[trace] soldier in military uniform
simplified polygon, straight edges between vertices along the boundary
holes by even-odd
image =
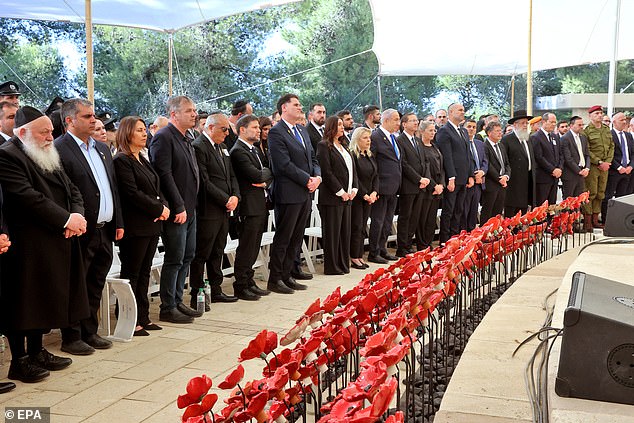
[[[19,91],[19,86],[15,82],[11,81],[7,81],[0,85],[0,102],[4,101],[8,101],[15,104],[19,108],[19,97],[21,94]]]
[[[601,204],[605,194],[608,176],[608,170],[613,159],[614,151],[614,145],[609,127],[602,122],[604,114],[601,106],[598,105],[591,107],[588,111],[591,123],[584,128],[584,135],[587,137],[591,164],[589,173],[585,181],[586,190],[590,192],[589,199],[589,203],[585,205],[584,214],[585,229],[600,228],[605,227],[599,221],[599,214],[601,211]]]

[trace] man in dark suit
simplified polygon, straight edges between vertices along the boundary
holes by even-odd
[[[79,239],[82,243],[87,291],[91,317],[62,330],[62,351],[78,355],[92,354],[95,348],[106,349],[112,347],[112,342],[97,335],[98,323],[98,311],[106,278],[113,260],[113,242],[122,238],[124,232],[123,223],[115,173],[110,150],[106,144],[95,141],[92,137],[96,120],[92,103],[84,99],[75,98],[63,103],[61,111],[62,119],[66,127],[66,133],[54,141],[65,171],[70,179],[78,188],[82,195],[87,223],[87,233]]]
[[[402,133],[397,138],[397,143],[401,153],[402,177],[398,200],[399,208],[397,227],[397,245],[396,256],[403,257],[415,251],[412,245],[412,239],[419,222],[424,190],[430,182],[429,173],[420,149],[421,140],[414,135],[418,126],[418,119],[415,113],[406,113],[401,117]]]
[[[620,197],[628,194],[630,178],[634,164],[634,152],[632,149],[634,142],[632,135],[628,130],[628,126],[625,114],[622,112],[617,112],[612,119],[612,127],[611,134],[614,145],[614,155],[608,171],[608,178],[605,192],[605,196],[602,201],[602,212],[603,222],[606,222],[608,200],[614,197]]]
[[[18,106],[11,102],[5,101],[0,101],[0,145],[9,140],[13,135],[14,121]]]
[[[436,138],[437,145],[443,156],[447,189],[444,193],[440,225],[440,243],[445,243],[450,237],[459,233],[465,204],[466,189],[474,185],[474,167],[468,143],[468,136],[459,125],[464,119],[465,113],[464,106],[459,103],[453,103],[448,108],[448,122],[437,131]]]
[[[473,163],[473,172],[474,184],[466,190],[464,211],[461,224],[461,228],[470,231],[474,229],[478,223],[478,209],[482,193],[482,189],[484,182],[484,178],[488,170],[488,160],[486,155],[483,141],[475,138],[476,132],[476,121],[468,118],[465,122],[464,127],[467,132],[469,140],[468,145],[470,150]]]
[[[229,150],[231,149],[237,140],[238,136],[235,127],[236,122],[243,116],[253,113],[253,109],[250,103],[247,100],[241,99],[234,102],[231,110],[231,114],[229,118],[229,129],[224,141],[225,147]]]
[[[161,302],[159,320],[175,323],[191,323],[199,313],[183,304],[183,289],[190,265],[195,253],[196,241],[196,204],[199,185],[199,172],[194,149],[187,135],[189,130],[196,124],[197,112],[193,101],[184,95],[168,98],[167,107],[170,122],[154,135],[149,152],[150,160],[160,179],[161,190],[171,212],[170,218],[163,223],[162,239],[165,249],[164,260],[161,273],[160,288]]]
[[[261,289],[257,286],[253,278],[254,274],[253,265],[257,259],[260,250],[262,235],[266,229],[269,215],[266,198],[267,194],[266,190],[272,183],[272,172],[264,164],[260,149],[254,146],[255,142],[259,141],[260,133],[258,118],[253,115],[246,115],[239,119],[236,125],[239,136],[238,140],[230,152],[232,166],[239,185],[241,196],[238,227],[239,239],[234,265],[234,295],[238,298],[244,300],[258,300],[261,296],[268,295],[270,291]]]
[[[564,165],[561,179],[563,186],[563,199],[567,198],[571,196],[577,196],[585,191],[585,178],[588,176],[590,167],[590,159],[587,139],[583,133],[583,119],[578,116],[574,116],[570,119],[569,130],[560,139],[560,149],[564,159]]]
[[[363,126],[373,130],[381,123],[381,115],[380,108],[375,105],[368,105],[363,108],[363,112],[364,122],[362,125]]]
[[[544,113],[542,117],[542,123],[541,127],[529,137],[529,141],[532,145],[535,158],[536,194],[536,205],[540,205],[547,200],[551,205],[556,204],[559,179],[562,175],[563,163],[563,156],[560,151],[560,147],[558,142],[553,135],[557,121],[555,114],[551,113]]]
[[[229,125],[227,117],[221,113],[214,113],[207,118],[202,134],[193,142],[200,174],[200,187],[198,195],[196,243],[196,252],[190,268],[191,307],[195,307],[197,294],[204,285],[203,279],[205,264],[207,271],[207,276],[211,286],[211,302],[236,302],[237,298],[223,293],[221,287],[223,279],[222,268],[222,261],[227,240],[229,220],[229,215],[236,210],[240,197],[239,187],[232,168],[228,150],[224,146],[225,135]]]
[[[346,137],[346,141],[349,146],[352,138],[352,132],[354,131],[355,125],[354,120],[352,114],[349,110],[340,110],[336,115],[342,120],[344,127],[344,136]]]
[[[493,216],[503,213],[504,203],[507,185],[511,175],[511,169],[509,165],[509,160],[504,149],[500,148],[499,143],[502,137],[502,129],[501,124],[497,121],[491,121],[485,128],[485,152],[488,164],[485,177],[486,181],[483,185],[483,190],[481,200],[481,205],[480,222],[485,223]]]
[[[535,166],[535,159],[532,145],[528,140],[529,136],[528,131],[528,121],[533,116],[528,116],[525,110],[520,110],[515,113],[515,116],[508,120],[509,124],[513,125],[513,131],[505,135],[500,142],[500,145],[507,155],[512,176],[508,183],[505,201],[504,215],[508,217],[514,216],[519,211],[526,213],[529,205],[533,207],[535,196],[535,185],[533,175],[533,170]]]
[[[311,105],[310,112],[311,118],[307,125],[307,129],[309,134],[311,143],[313,148],[313,151],[317,152],[317,144],[322,140],[324,131],[324,125],[326,117],[326,110],[325,106],[321,103],[316,103]]]
[[[379,182],[378,200],[374,203],[371,209],[371,222],[369,234],[369,250],[368,261],[380,264],[385,264],[390,260],[397,260],[396,256],[389,254],[387,250],[387,239],[392,227],[392,223],[397,203],[397,196],[402,178],[401,158],[402,154],[398,145],[395,134],[399,129],[400,125],[399,113],[394,109],[387,109],[381,115],[381,125],[373,130],[371,137],[371,150],[377,163]]]
[[[0,236],[0,250],[2,261],[0,316],[3,332],[8,338],[12,359],[8,374],[10,379],[31,383],[40,381],[48,376],[50,371],[60,370],[72,364],[72,359],[54,356],[43,348],[42,335],[53,328],[66,327],[87,317],[89,313],[85,276],[78,237],[86,233],[87,223],[83,216],[84,211],[81,193],[64,172],[58,153],[53,145],[52,122],[38,110],[26,105],[16,113],[15,135],[0,148],[0,183],[3,187],[5,199],[3,219],[6,224]],[[11,242],[5,236],[10,232]]]
[[[293,94],[286,94],[277,101],[277,109],[282,119],[270,130],[268,139],[271,169],[274,177],[272,192],[275,208],[276,229],[270,253],[268,289],[274,292],[290,294],[296,289],[306,289],[305,285],[298,283],[291,275],[295,257],[300,250],[306,223],[312,208],[312,195],[321,182],[321,172],[306,129],[298,123],[303,116],[302,107],[297,96]]]

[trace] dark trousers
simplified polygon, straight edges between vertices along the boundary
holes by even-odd
[[[324,254],[324,274],[330,274],[349,273],[350,247],[350,225],[351,227],[350,214],[351,208],[349,202],[343,204],[334,206],[324,205],[318,205],[320,215],[322,223],[322,243]]]
[[[23,357],[27,355],[33,356],[39,353],[43,347],[42,338],[44,331],[35,329],[37,330],[27,330],[13,331],[13,330],[5,332],[10,349],[12,358],[15,359]],[[26,349],[25,346],[25,340],[26,342]]]
[[[63,342],[71,342],[86,338],[97,333],[99,321],[98,320],[98,312],[100,305],[106,278],[112,264],[113,256],[113,240],[110,234],[109,223],[101,228],[96,228],[88,239],[82,243],[83,250],[84,264],[86,271],[86,284],[90,315],[89,317],[68,327],[62,329],[62,338]]]
[[[204,287],[203,275],[206,266],[207,275],[211,288],[213,294],[219,294],[223,280],[222,263],[224,255],[224,250],[227,242],[228,226],[228,217],[223,217],[216,219],[199,219],[197,224],[196,237],[196,252],[190,268],[190,280],[191,296],[197,295],[199,289]]]
[[[196,231],[197,219],[195,213],[191,216],[188,216],[187,221],[182,224],[178,224],[168,221],[163,224],[162,238],[165,250],[163,265],[162,267],[160,285],[161,311],[167,311],[176,307],[178,303],[182,303],[185,280],[190,269],[190,264],[195,255],[196,243]]]
[[[539,206],[545,201],[547,200],[550,205],[556,204],[557,196],[558,183],[558,179],[554,179],[552,182],[546,183],[536,183],[536,205]]]
[[[308,195],[304,202],[292,204],[275,204],[275,210],[276,230],[270,252],[269,271],[270,269],[269,281],[275,281],[280,280],[284,281],[289,279],[297,252],[301,250],[301,245],[307,220],[311,211],[312,201]]]
[[[607,217],[608,200],[615,197],[620,197],[628,194],[630,175],[624,174],[620,174],[617,172],[609,171],[605,193],[605,195],[601,203],[601,216],[604,223]]]
[[[455,185],[455,188],[453,192],[447,191],[449,190],[444,191],[440,224],[440,242],[445,243],[452,236],[458,234],[460,231],[460,224],[462,220],[462,215],[464,211],[465,198],[466,194],[466,185]]]
[[[419,223],[416,234],[417,242],[417,247],[419,251],[429,247],[433,241],[437,225],[437,213],[440,206],[441,198],[439,197],[434,197],[430,199],[424,199],[423,198]]]
[[[581,175],[577,175],[567,179],[562,179],[562,185],[563,183],[562,191],[562,195],[564,199],[570,197],[575,197],[579,195],[585,191],[585,179]]]
[[[128,279],[132,290],[135,296],[137,307],[137,325],[144,326],[150,323],[149,314],[148,286],[153,258],[157,248],[159,236],[125,236],[119,242],[121,266],[121,278]]]
[[[234,292],[240,292],[256,283],[253,281],[254,271],[252,267],[256,261],[260,250],[262,235],[266,228],[268,220],[268,214],[260,216],[240,216],[237,227],[239,238],[239,243],[236,252],[234,266],[234,271],[235,281],[233,284]]]
[[[390,195],[380,194],[378,199],[372,206],[370,214],[371,216],[371,222],[369,236],[369,256],[386,255],[387,251],[386,247],[388,235],[390,234],[392,227],[392,223],[397,203],[397,195]]]
[[[403,252],[412,246],[412,240],[420,218],[420,214],[422,203],[422,193],[420,192],[416,194],[405,194],[399,195],[398,202],[399,206],[399,210],[397,226],[397,251],[399,250]]]
[[[461,229],[465,229],[469,231],[473,230],[478,223],[478,210],[482,193],[482,184],[476,184],[470,188],[466,188],[464,211],[462,217]]]
[[[503,213],[504,209],[504,203],[507,189],[500,186],[489,189],[485,189],[482,191],[481,204],[480,221],[483,225],[492,217]],[[489,182],[488,186],[493,184],[493,182]]]
[[[352,202],[351,219],[350,253],[350,256],[355,259],[363,257],[364,251],[364,241],[367,236],[367,223],[370,215],[371,205],[360,197],[356,197]]]
[[[518,212],[521,212],[521,214],[525,214],[528,210],[528,206],[524,207],[510,206],[505,206],[504,209],[504,216],[507,217],[511,217],[515,216]]]

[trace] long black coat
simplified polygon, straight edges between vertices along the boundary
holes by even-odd
[[[512,175],[510,181],[509,179],[505,200],[505,206],[525,208],[529,205],[533,206],[535,197],[535,178],[529,176],[528,163],[528,158],[525,150],[515,133],[511,132],[502,138],[500,145],[507,155]],[[533,174],[536,167],[537,166],[532,146],[529,139],[527,142]]]
[[[77,237],[64,238],[64,226],[72,213],[84,213],[82,197],[80,192],[63,171],[48,173],[42,172],[24,152],[22,143],[14,137],[0,148],[0,180],[4,193],[4,215],[12,244],[8,252],[2,255],[2,298],[0,304],[2,326],[7,329],[22,330],[67,327],[72,323],[88,317],[88,304],[81,253]]]

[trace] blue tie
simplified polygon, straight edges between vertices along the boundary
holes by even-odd
[[[294,126],[293,129],[294,135],[295,137],[302,146],[303,148],[304,146],[303,140],[296,126]]]
[[[399,161],[400,159],[400,154],[398,149],[396,145],[396,140],[394,135],[392,134],[390,134],[391,142],[396,156]]]

